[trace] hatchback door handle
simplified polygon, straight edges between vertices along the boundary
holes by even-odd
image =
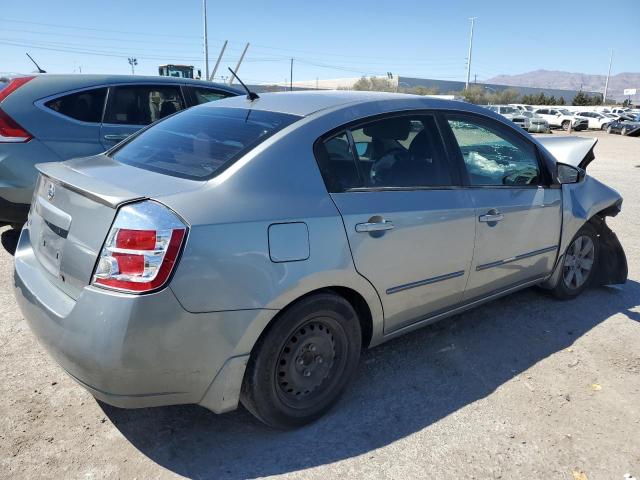
[[[367,232],[374,232],[385,231],[393,229],[395,225],[391,221],[387,220],[383,220],[378,222],[373,222],[359,223],[355,225],[355,230],[360,233]]]
[[[500,221],[504,219],[504,215],[498,211],[494,209],[493,209],[486,213],[487,214],[481,215],[479,216],[479,220],[480,222],[489,223],[496,222]]]
[[[117,141],[121,141],[129,137],[131,135],[127,134],[109,134],[104,136],[105,140]]]

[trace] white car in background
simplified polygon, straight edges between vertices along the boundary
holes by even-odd
[[[548,108],[541,108],[536,110],[535,113],[542,117],[548,122],[550,127],[563,128],[561,129],[568,130],[570,125],[573,130],[586,130],[588,127],[588,120],[575,117],[569,110],[550,107]]]
[[[499,114],[512,121],[525,130],[529,130],[529,119],[521,114],[521,111],[517,108],[513,106],[509,105],[491,105],[486,108],[492,111]]]
[[[549,124],[545,119],[535,113],[531,111],[521,111],[521,115],[528,118],[529,122],[528,133],[550,133],[550,129]]]
[[[609,124],[613,120],[601,113],[593,111],[579,111],[574,113],[574,116],[578,118],[585,119],[588,121],[588,128],[591,129],[606,130]]]

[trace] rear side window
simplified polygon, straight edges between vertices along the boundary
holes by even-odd
[[[447,115],[447,119],[458,145],[468,173],[470,184],[479,186],[516,185],[537,185],[542,182],[535,147],[495,122],[470,116]]]
[[[355,149],[355,153],[350,147],[347,135],[343,132],[324,141],[323,147],[317,155],[322,174],[329,192],[340,192],[355,188],[409,188],[444,187],[453,185],[450,167],[435,119],[432,115],[425,114],[385,118],[373,121],[349,130]]]
[[[196,104],[200,104],[218,100],[228,97],[231,94],[217,90],[206,88],[196,87],[192,87],[191,89],[194,95],[195,100]]]
[[[111,124],[140,125],[146,125],[183,109],[184,105],[179,86],[137,86],[122,86],[112,87],[105,117],[104,122]]]
[[[84,122],[97,123],[101,122],[107,88],[100,88],[84,91],[62,96],[45,103],[45,106],[65,116]]]
[[[236,108],[227,108],[202,106],[193,108],[165,120],[143,131],[117,149],[111,152],[110,156],[119,162],[173,176],[197,180],[204,180],[214,176],[242,156],[275,133],[302,117],[282,113]]]

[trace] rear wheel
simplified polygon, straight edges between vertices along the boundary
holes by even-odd
[[[613,128],[609,125],[606,130],[608,134],[612,134],[613,133],[612,129]]]
[[[315,420],[328,411],[337,400],[357,368],[361,346],[361,332],[358,316],[351,304],[341,297],[333,294],[323,293],[310,296],[292,305],[280,316],[259,341],[251,355],[242,387],[241,402],[254,416],[272,427],[285,429],[298,427]]]
[[[623,127],[621,131],[621,135],[624,136],[627,134],[627,128],[625,127]]]
[[[590,285],[597,263],[599,251],[598,235],[592,225],[586,224],[577,233],[567,249],[563,259],[561,276],[553,292],[556,297],[563,299],[568,299],[576,297],[584,291]]]

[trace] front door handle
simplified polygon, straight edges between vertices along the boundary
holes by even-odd
[[[114,141],[121,141],[129,137],[131,135],[127,134],[108,134],[103,137],[107,140]]]
[[[504,215],[497,210],[493,209],[486,213],[487,214],[481,215],[479,217],[479,221],[485,223],[492,223],[500,221],[504,219]]]
[[[394,228],[393,222],[386,220],[380,220],[382,221],[360,223],[356,224],[355,227],[356,232],[362,233],[371,232],[377,232],[390,230]]]

